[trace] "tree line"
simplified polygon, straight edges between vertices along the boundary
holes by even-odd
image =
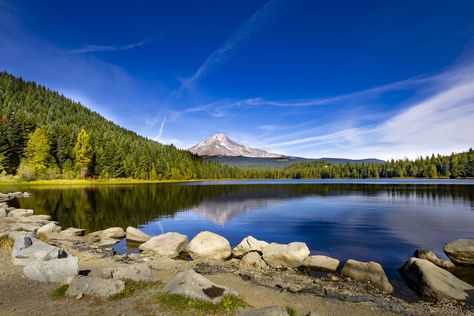
[[[434,156],[410,160],[394,160],[383,163],[357,163],[335,164],[317,161],[292,164],[282,169],[243,169],[210,161],[206,161],[188,151],[178,149],[172,145],[163,145],[121,127],[68,98],[33,82],[28,82],[4,72],[0,72],[0,172],[3,176],[14,175],[23,180],[47,179],[102,178],[129,178],[151,180],[180,179],[244,179],[357,178],[428,177],[474,177],[474,155],[472,149],[467,152],[445,156]]]

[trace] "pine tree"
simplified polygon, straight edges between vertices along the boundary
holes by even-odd
[[[90,137],[85,129],[81,129],[78,134],[76,144],[74,148],[75,159],[76,165],[80,170],[81,178],[86,178],[88,171],[92,158],[92,147],[90,143]]]
[[[30,176],[29,171],[31,175],[36,178],[44,178],[51,174],[56,172],[55,167],[54,160],[50,153],[51,147],[50,139],[47,126],[43,126],[36,129],[27,141],[27,145],[25,149],[25,157],[21,164],[22,173],[24,174],[28,173],[28,177]]]

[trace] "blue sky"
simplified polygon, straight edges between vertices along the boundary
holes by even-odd
[[[273,152],[304,157],[399,158],[466,150],[474,144],[474,1],[292,1],[288,0],[252,1],[42,1],[0,0],[0,68],[29,80],[34,80],[66,95],[125,127],[147,137],[186,148],[216,133],[224,133],[236,141]]]

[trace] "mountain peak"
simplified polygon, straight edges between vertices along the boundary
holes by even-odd
[[[238,157],[269,158],[276,158],[285,157],[282,155],[270,153],[263,150],[252,148],[239,144],[232,140],[222,133],[218,133],[211,137],[190,148],[189,151],[200,156],[209,156],[232,157]]]

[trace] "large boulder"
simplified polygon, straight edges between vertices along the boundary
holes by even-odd
[[[439,267],[427,260],[416,258],[410,258],[399,270],[407,284],[411,288],[420,296],[426,299],[437,300],[443,298],[450,298],[458,300],[465,300],[469,298],[467,291],[473,291],[474,287],[467,283],[459,279],[449,272]]]
[[[151,236],[133,227],[129,226],[126,230],[126,239],[131,241],[138,242],[142,243],[148,241],[151,237]]]
[[[248,253],[243,257],[242,257],[241,261],[246,264],[252,266],[254,266],[258,268],[267,268],[268,266],[264,260],[263,260],[258,252],[253,251]]]
[[[189,271],[178,273],[172,280],[163,290],[168,293],[181,295],[189,298],[216,303],[220,302],[224,296],[229,295],[237,296],[238,294],[235,290],[217,285],[200,274],[197,273],[193,270],[187,270]]]
[[[24,267],[23,272],[26,278],[37,281],[59,283],[69,283],[74,277],[78,275],[79,270],[78,263],[78,258],[70,256],[66,258],[56,259],[52,259],[47,261],[37,260],[31,262]]]
[[[53,259],[64,258],[68,257],[68,253],[58,247],[52,246],[37,239],[32,238],[28,237],[21,237],[16,239],[12,250],[12,257],[14,265],[26,265],[38,260],[45,261]]]
[[[341,276],[349,277],[357,281],[364,282],[369,282],[376,287],[385,292],[389,293],[393,292],[393,287],[390,283],[381,265],[378,263],[372,261],[370,262],[362,262],[350,259],[345,263],[345,264],[341,272]]]
[[[189,253],[193,259],[201,258],[222,260],[230,257],[231,253],[231,247],[229,242],[223,237],[214,233],[206,231],[203,231],[196,235],[191,241],[188,249]]]
[[[474,266],[474,239],[459,239],[452,241],[445,245],[443,249],[446,254],[453,263],[459,265],[470,266]]]
[[[148,282],[155,281],[155,279],[150,268],[147,264],[137,263],[139,264],[133,264],[125,265],[113,268],[106,268],[102,270],[102,276],[107,279],[128,280],[137,281],[144,281]]]
[[[10,211],[8,215],[10,217],[25,217],[32,216],[34,213],[35,212],[31,209],[14,209]]]
[[[58,233],[59,232],[62,230],[62,227],[57,225],[53,222],[51,222],[39,228],[37,231],[38,234]]]
[[[309,256],[304,260],[303,265],[311,269],[334,272],[336,271],[340,263],[340,261],[323,255],[312,255],[314,256]]]
[[[104,279],[99,277],[79,276],[72,280],[67,291],[66,290],[66,295],[76,297],[79,295],[86,295],[104,297],[108,297],[119,293],[123,291],[125,287],[125,283],[123,281],[114,279]]]
[[[159,255],[168,257],[173,258],[177,257],[182,252],[187,251],[188,247],[188,240],[187,236],[174,232],[171,232],[163,234],[154,237],[139,246],[139,249],[145,251],[150,251],[154,252]]]
[[[429,261],[438,266],[444,269],[451,269],[455,267],[453,263],[451,262],[452,261],[439,259],[433,252],[425,249],[419,249],[415,250],[414,255],[417,258],[424,259]]]
[[[66,237],[84,236],[86,230],[77,228],[71,227],[68,228],[60,232],[60,234],[65,236]]]
[[[247,236],[249,237],[244,238],[232,251],[233,256],[237,257],[241,257],[252,251],[257,251],[261,253],[265,247],[269,245],[267,242],[258,240],[251,236]]]
[[[281,244],[273,243],[269,245],[263,249],[263,258],[267,264],[275,268],[292,268],[297,267],[302,265],[304,261],[308,256],[310,252],[308,248],[305,243],[299,242],[293,242],[288,244]]]
[[[101,238],[108,238],[119,239],[125,237],[126,235],[125,231],[120,227],[113,227],[104,230],[99,233],[101,234],[99,234]]]

